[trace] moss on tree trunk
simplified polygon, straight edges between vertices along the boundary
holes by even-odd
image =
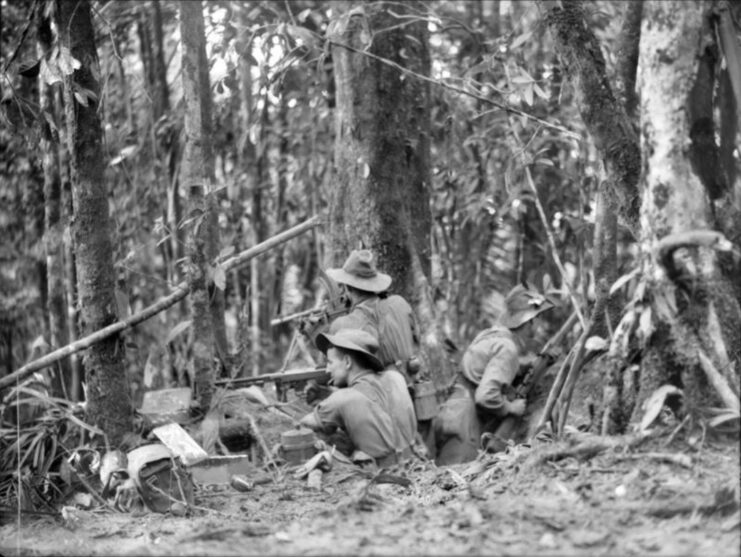
[[[100,73],[89,3],[85,0],[78,2],[58,1],[55,6],[58,27],[61,31],[61,43],[80,64],[74,72],[65,76],[64,92],[74,207],[72,234],[76,259],[81,325],[84,334],[90,334],[117,321],[117,307],[114,292],[115,279],[113,261],[112,228],[109,215],[108,196],[105,186],[101,123],[98,113],[100,89],[97,77]],[[132,406],[124,364],[124,346],[120,335],[115,335],[88,348],[84,360],[87,389],[87,419],[102,429],[112,444],[117,445],[131,428]]]

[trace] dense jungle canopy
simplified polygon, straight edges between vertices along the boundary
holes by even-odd
[[[438,387],[446,385],[466,344],[501,312],[504,293],[524,281],[559,303],[532,344],[541,347],[573,313],[576,317],[561,346],[554,430],[562,429],[571,394],[584,368],[599,369],[602,385],[592,430],[619,434],[642,417],[646,401],[662,387],[683,395],[685,413],[694,424],[738,425],[741,352],[741,163],[738,145],[741,95],[741,4],[717,0],[621,2],[523,1],[174,1],[2,0],[2,183],[0,187],[0,382],[3,392],[39,372],[57,400],[86,401],[87,423],[117,445],[129,430],[145,390],[191,385],[205,414],[217,380],[315,364],[317,353],[294,334],[297,322],[270,323],[322,303],[319,270],[340,265],[353,248],[369,247],[394,280],[392,290],[411,300],[423,325],[425,361]],[[281,233],[308,222],[290,238],[242,255]],[[33,362],[72,344],[75,348],[40,366]]]

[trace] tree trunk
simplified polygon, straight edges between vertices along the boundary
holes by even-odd
[[[239,140],[237,154],[238,165],[244,184],[257,184],[256,150],[255,145],[250,138],[250,130],[255,118],[253,95],[252,64],[247,56],[239,57],[240,96],[239,127],[242,131]],[[238,318],[239,360],[237,364],[241,369],[253,371],[252,362],[252,348],[253,344],[249,319],[251,306],[250,301],[252,289],[248,288],[239,309]],[[250,238],[250,221],[242,215],[238,220],[239,224],[238,236]],[[246,27],[250,24],[247,14],[248,5],[239,5],[239,23]],[[234,195],[245,196],[252,194],[248,185]],[[240,45],[251,55],[252,43]],[[241,204],[235,204],[235,210],[238,206],[241,212]],[[241,285],[237,281],[236,288]]]
[[[632,419],[638,418],[642,402],[660,384],[669,383],[683,387],[688,407],[697,408],[720,405],[719,395],[713,391],[703,370],[703,360],[708,358],[738,395],[738,375],[741,370],[741,307],[732,281],[738,281],[739,267],[724,271],[719,264],[717,250],[730,249],[712,230],[717,226],[710,205],[715,192],[703,181],[704,175],[696,163],[696,144],[693,140],[698,87],[712,92],[712,73],[707,71],[704,46],[716,40],[706,20],[711,4],[703,2],[646,2],[639,61],[639,78],[646,191],[641,213],[641,241],[646,263],[664,271],[646,276],[650,292],[651,321],[655,332],[648,341],[644,354],[638,393]]]
[[[188,192],[188,211],[192,219],[188,250],[190,259],[189,274],[192,328],[193,336],[193,367],[196,396],[202,412],[208,410],[213,392],[215,346],[226,365],[228,355],[223,308],[223,290],[215,286],[213,279],[217,269],[213,266],[218,254],[218,238],[217,219],[211,185],[213,178],[213,163],[211,155],[211,104],[202,7],[201,2],[181,2],[182,74],[185,108],[185,143],[181,171],[181,182]]]
[[[51,87],[41,78],[39,84],[40,107],[42,111],[55,125],[55,130],[46,124],[42,126],[42,137],[40,147],[43,157],[42,161],[44,174],[45,249],[47,280],[47,302],[46,307],[49,323],[49,343],[52,350],[67,345],[69,341],[69,331],[67,317],[67,303],[65,285],[64,247],[63,242],[65,223],[62,218],[62,196],[59,153],[59,119],[62,112],[56,88]],[[57,365],[53,387],[54,396],[68,398],[69,394],[71,374],[70,358],[66,358],[60,361]],[[40,54],[51,51],[53,40],[50,20],[42,15],[38,22],[38,43]]]
[[[554,7],[546,14],[546,21],[553,35],[562,70],[573,80],[576,100],[582,118],[604,162],[608,183],[614,187],[612,197],[618,201],[617,207],[619,214],[633,231],[637,233],[640,202],[638,187],[641,160],[638,139],[622,105],[616,99],[607,76],[605,60],[596,37],[587,24],[581,2],[562,2],[562,7]]]
[[[330,226],[325,265],[340,265],[351,250],[362,246],[372,249],[379,259],[379,267],[393,277],[392,290],[409,300],[417,312],[424,330],[430,332],[423,340],[434,376],[442,371],[439,367],[444,365],[429,284],[431,264],[429,189],[431,181],[429,168],[430,138],[429,107],[429,84],[404,73],[390,63],[423,75],[429,75],[430,64],[426,26],[424,21],[410,23],[404,16],[416,7],[414,3],[390,3],[380,2],[353,3],[353,10],[343,12],[332,24],[333,29],[328,34],[331,42],[336,87],[335,134],[335,186],[330,199]]]
[[[80,330],[79,321],[79,311],[77,281],[77,269],[75,251],[71,241],[63,244],[65,268],[64,279],[64,285],[67,302],[67,327],[69,334],[69,342],[75,342],[79,337]],[[68,145],[68,132],[64,120],[60,128],[59,158],[63,211],[63,220],[68,223],[70,230],[74,215],[74,208]],[[84,375],[83,362],[77,354],[70,355],[71,374],[69,395],[72,401],[81,401],[83,396],[82,387]]]
[[[636,90],[636,76],[639,52],[640,32],[643,10],[643,0],[636,0],[624,3],[624,18],[617,50],[617,95],[629,118],[634,119],[639,101]]]
[[[83,333],[89,334],[117,321],[114,282],[113,251],[107,194],[105,187],[101,124],[98,114],[100,87],[97,77],[100,73],[89,4],[86,0],[67,2],[62,0],[56,3],[56,15],[61,44],[80,65],[73,73],[64,77],[64,93],[74,206],[75,210],[72,235],[76,258],[78,289]],[[113,446],[118,445],[126,432],[130,431],[133,410],[124,365],[124,345],[119,334],[88,348],[84,359],[87,385],[87,419],[102,429]]]

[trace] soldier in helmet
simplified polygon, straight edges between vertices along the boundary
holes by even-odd
[[[436,464],[444,465],[470,461],[476,457],[483,432],[493,432],[506,416],[521,417],[526,411],[526,401],[522,399],[508,400],[504,392],[512,383],[519,370],[520,357],[524,351],[525,342],[533,336],[533,319],[541,313],[553,307],[552,303],[536,291],[518,285],[509,292],[505,299],[505,308],[495,324],[479,333],[465,351],[453,390],[433,422],[436,450]]]

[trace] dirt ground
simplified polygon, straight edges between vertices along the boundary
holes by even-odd
[[[255,486],[252,491],[239,492],[226,485],[196,487],[195,506],[185,517],[151,513],[121,513],[107,509],[89,510],[77,509],[66,517],[34,516],[4,516],[0,534],[0,555],[299,555],[678,555],[729,556],[741,554],[741,528],[739,510],[739,440],[705,440],[701,445],[675,439],[669,447],[658,437],[631,449],[619,444],[594,456],[555,458],[557,448],[576,453],[567,442],[512,447],[502,455],[483,455],[480,460],[447,468],[421,463],[381,475],[339,463],[323,476],[321,489],[310,488],[305,480],[293,479],[292,469],[286,466],[273,471],[274,482]],[[400,477],[410,480],[408,485],[381,482]]]

